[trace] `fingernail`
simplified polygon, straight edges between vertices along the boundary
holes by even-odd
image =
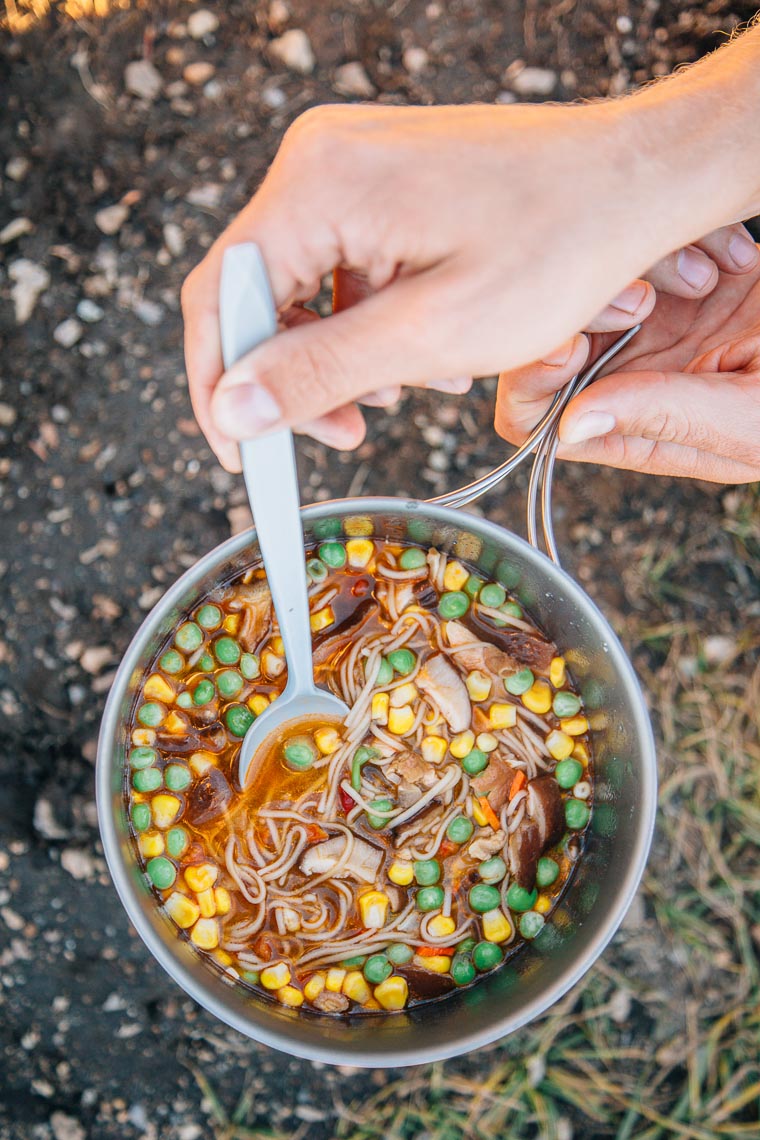
[[[570,358],[575,346],[575,338],[572,338],[542,358],[542,363],[550,367],[560,367],[566,364]]]
[[[470,390],[473,381],[471,377],[458,377],[439,380],[430,383],[428,387],[432,390],[450,394],[465,394]]]
[[[691,247],[687,246],[679,251],[677,258],[677,268],[679,275],[685,283],[695,290],[702,290],[714,274],[713,264],[705,255]]]
[[[728,250],[731,258],[738,267],[744,269],[748,268],[756,262],[758,257],[758,249],[754,242],[744,235],[737,234],[732,237],[728,246]]]
[[[267,389],[257,385],[246,384],[231,388],[219,394],[214,408],[216,425],[223,433],[237,439],[256,435],[269,430],[282,419],[282,413],[275,399]]]
[[[623,290],[610,304],[617,309],[632,315],[637,312],[645,300],[648,294],[648,290],[647,285],[643,282],[634,282]]]
[[[563,443],[573,444],[582,442],[605,435],[612,431],[616,425],[615,417],[608,413],[597,411],[589,411],[567,424],[562,425],[560,431],[560,438]]]

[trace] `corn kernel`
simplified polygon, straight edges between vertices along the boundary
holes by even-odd
[[[485,732],[490,731],[491,726],[489,718],[485,711],[480,706],[475,705],[472,710],[472,727],[476,733]]]
[[[346,518],[343,523],[343,528],[346,535],[350,537],[367,537],[373,535],[374,527],[372,520],[366,516],[352,516]]]
[[[482,914],[482,927],[485,940],[490,942],[499,943],[507,940],[512,935],[512,928],[506,916],[499,909],[495,909]]]
[[[543,915],[547,914],[551,908],[552,902],[551,897],[545,894],[540,894],[537,899],[533,907],[534,910]]]
[[[151,800],[151,811],[155,826],[162,830],[169,828],[175,820],[182,807],[180,799],[175,795],[160,793],[153,796]]]
[[[303,1004],[304,998],[302,991],[291,985],[286,985],[277,990],[276,995],[278,1001],[287,1006],[295,1008],[299,1007]]]
[[[231,910],[231,897],[227,889],[221,887],[214,889],[214,896],[217,914],[222,915],[226,915]]]
[[[388,878],[395,884],[401,886],[409,886],[413,881],[414,877],[413,864],[410,862],[399,860],[395,860],[388,868]]]
[[[400,708],[405,705],[412,703],[418,695],[417,687],[411,681],[398,686],[388,694],[382,694],[388,696],[391,708]]]
[[[448,750],[448,742],[443,738],[436,735],[429,735],[422,740],[421,749],[421,754],[423,758],[427,763],[436,764],[440,763],[444,758]]]
[[[190,935],[190,939],[199,949],[210,950],[216,949],[219,943],[219,928],[216,919],[201,917],[195,924]]]
[[[216,914],[216,903],[213,888],[201,891],[197,894],[197,898],[200,909],[201,916],[205,918],[213,918]]]
[[[588,766],[590,758],[588,749],[584,742],[578,740],[575,744],[572,754],[573,757],[583,764],[584,767]]]
[[[316,973],[310,977],[304,986],[303,992],[306,999],[312,1001],[325,989],[325,975],[322,973]]]
[[[514,727],[517,722],[517,711],[516,706],[508,703],[498,702],[491,705],[488,712],[490,728],[500,730]]]
[[[550,754],[554,759],[558,761],[566,759],[571,756],[574,746],[574,742],[573,737],[562,731],[558,730],[553,730],[547,735],[545,743]]]
[[[347,973],[345,969],[337,967],[331,967],[327,972],[325,980],[325,989],[330,992],[341,992],[343,983]]]
[[[261,972],[260,977],[260,983],[265,988],[271,990],[278,990],[288,985],[291,979],[291,972],[287,963],[283,961],[279,961],[270,966],[265,967]]]
[[[560,726],[563,731],[571,736],[579,736],[585,734],[588,730],[589,726],[587,718],[581,715],[560,720]]]
[[[377,693],[372,697],[371,708],[371,720],[381,725],[387,725],[389,712],[389,693]]]
[[[164,678],[159,674],[155,673],[150,676],[146,682],[143,690],[145,697],[152,700],[157,700],[166,703],[170,703],[174,700],[175,694],[175,688]]]
[[[168,732],[177,735],[185,733],[189,723],[187,718],[175,710],[170,710],[163,727]]]
[[[241,614],[231,614],[226,616],[223,622],[223,627],[226,632],[233,635],[237,634],[240,624],[241,618]]]
[[[188,898],[180,892],[175,891],[165,900],[164,905],[168,914],[180,929],[186,929],[192,926],[200,916],[200,909],[194,901]]]
[[[329,605],[310,615],[310,624],[312,632],[318,632],[330,626],[335,621],[333,610]]]
[[[552,703],[552,692],[551,687],[546,680],[539,678],[534,683],[521,697],[522,702],[526,708],[535,713],[541,715],[547,713],[551,709]]]
[[[371,998],[366,1002],[364,1004],[364,1010],[379,1010],[382,1008],[379,1002],[375,998]]]
[[[211,888],[214,884],[218,876],[218,867],[213,864],[207,863],[204,864],[189,866],[184,870],[184,877],[187,884],[192,890],[199,893]]]
[[[131,736],[132,743],[136,746],[152,746],[156,740],[156,734],[155,730],[147,728],[134,729]]]
[[[475,734],[469,729],[454,736],[450,743],[450,753],[457,759],[462,759],[472,751],[475,743]]]
[[[342,991],[345,996],[363,1005],[372,996],[371,991],[361,971],[357,970],[353,970],[348,972],[343,982]]]
[[[492,683],[491,678],[481,671],[477,670],[473,670],[467,676],[465,681],[468,693],[472,701],[484,701],[489,697],[492,687]]]
[[[217,948],[212,955],[215,961],[225,968],[232,965],[234,960],[231,954],[219,948]]]
[[[491,732],[481,732],[476,738],[476,747],[482,751],[489,753],[495,750],[498,746],[498,740]]]
[[[328,726],[316,730],[314,734],[314,740],[320,752],[324,755],[331,755],[340,747],[341,741],[340,735],[336,729]]]
[[[140,852],[146,859],[154,857],[162,854],[164,850],[164,840],[162,835],[158,832],[147,831],[142,833],[138,837],[138,845]]]
[[[345,547],[347,557],[348,565],[357,568],[362,568],[367,567],[373,556],[374,552],[374,543],[365,538],[356,538],[347,540]]]
[[[478,826],[483,827],[487,825],[488,821],[479,803],[475,800],[473,800],[472,807],[472,817]]]
[[[389,903],[389,898],[384,892],[372,890],[361,895],[359,899],[359,910],[363,926],[368,929],[379,929],[385,925]]]
[[[437,938],[450,936],[456,929],[456,923],[452,917],[439,914],[432,918],[429,922],[427,928],[431,936]]]
[[[470,576],[469,571],[465,569],[463,565],[456,561],[450,561],[445,568],[443,582],[445,591],[460,591]]]
[[[414,723],[415,716],[411,706],[406,705],[399,708],[390,708],[388,716],[388,730],[396,735],[403,735],[411,729]]]
[[[286,666],[285,658],[276,654],[267,648],[261,655],[260,662],[260,666],[263,673],[270,677],[276,677],[283,673]]]
[[[566,667],[565,658],[558,656],[551,660],[549,671],[549,678],[555,689],[562,689],[566,680]]]
[[[256,694],[247,701],[249,709],[258,717],[270,704],[268,697],[263,694]]]
[[[437,973],[444,974],[449,972],[451,965],[451,956],[447,955],[422,956],[415,954],[412,960],[412,964],[420,968],[424,968]]]
[[[375,987],[374,998],[382,1008],[390,1011],[404,1009],[408,999],[408,985],[405,979],[399,975],[393,975]]]
[[[270,639],[268,648],[275,654],[279,656],[285,656],[285,649],[283,640],[281,636],[275,636]]]

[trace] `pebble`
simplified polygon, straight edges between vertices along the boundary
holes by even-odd
[[[33,818],[33,825],[38,834],[47,839],[53,840],[66,838],[68,833],[55,818],[52,805],[45,797],[39,797],[35,804]]]
[[[185,240],[183,230],[177,223],[170,222],[163,225],[163,239],[167,250],[174,258],[179,256],[185,251]]]
[[[15,156],[8,161],[5,167],[5,172],[8,178],[16,182],[20,182],[24,180],[30,169],[30,162],[25,156]]]
[[[210,80],[215,73],[215,69],[214,65],[207,61],[196,61],[187,65],[183,71],[183,78],[189,85],[197,87],[202,86]]]
[[[17,416],[17,412],[14,407],[6,403],[0,403],[0,427],[11,427],[16,422]]]
[[[34,227],[30,219],[23,217],[18,217],[6,224],[0,232],[0,245],[8,244],[12,241],[33,231]]]
[[[78,303],[76,311],[79,318],[87,323],[95,323],[101,320],[104,315],[104,310],[92,300],[85,298]]]
[[[151,102],[156,99],[160,93],[163,85],[162,77],[153,64],[147,60],[137,60],[129,63],[125,68],[124,79],[126,90],[131,94]]]
[[[104,645],[99,646],[91,646],[84,650],[79,660],[80,666],[88,673],[93,675],[101,672],[104,667],[112,661],[113,657],[113,652],[110,646]]]
[[[53,1113],[50,1119],[50,1124],[55,1140],[86,1140],[86,1134],[84,1129],[80,1122],[75,1118],[59,1111]]]
[[[23,324],[29,319],[39,297],[50,285],[50,275],[42,266],[26,258],[22,258],[10,263],[8,270],[8,274],[12,283],[11,295],[14,305],[17,325]]]
[[[219,28],[219,20],[215,13],[207,9],[200,9],[190,14],[187,20],[187,29],[190,36],[194,39],[199,40],[214,33]]]
[[[84,330],[83,326],[80,321],[72,317],[65,320],[58,325],[53,332],[53,338],[58,344],[67,349],[73,347],[82,337]]]
[[[115,234],[119,231],[129,215],[129,208],[121,202],[99,209],[95,215],[95,223],[102,233],[111,236]]]
[[[712,635],[705,638],[703,645],[703,651],[706,662],[711,665],[720,665],[728,663],[737,653],[737,644],[734,638],[723,635]]]
[[[531,96],[548,96],[554,91],[558,78],[556,72],[550,69],[534,67],[525,67],[510,78],[510,84],[513,91],[520,95]]]
[[[374,97],[376,90],[362,64],[357,61],[351,61],[337,68],[334,77],[334,88],[339,94],[369,99]]]
[[[189,191],[186,197],[186,201],[191,205],[208,209],[214,209],[219,206],[221,199],[223,187],[218,183],[208,183],[196,187]]]
[[[91,855],[82,849],[74,848],[66,848],[61,853],[61,866],[74,878],[81,881],[92,878],[94,874],[94,864]]]
[[[307,34],[301,29],[290,29],[281,36],[270,43],[269,48],[272,55],[290,69],[304,75],[310,74],[315,69],[316,61],[312,47]]]
[[[287,4],[282,0],[273,0],[269,7],[268,16],[269,27],[273,30],[277,30],[286,24],[289,18],[290,14]]]
[[[140,321],[150,327],[157,327],[162,321],[164,317],[164,308],[159,304],[147,299],[141,299],[133,304],[133,311]]]
[[[408,72],[413,75],[417,75],[426,69],[429,63],[429,57],[427,52],[424,48],[412,46],[406,49],[403,53],[402,59],[403,65]]]
[[[617,1024],[623,1024],[629,1020],[632,1003],[632,997],[630,991],[624,988],[620,988],[614,992],[609,1002],[609,1009],[612,1020]]]

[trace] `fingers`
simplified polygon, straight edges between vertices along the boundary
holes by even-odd
[[[583,366],[588,358],[589,342],[585,336],[578,334],[557,349],[544,360],[501,374],[499,378],[495,415],[495,426],[497,433],[513,444],[521,443],[546,411],[553,397]]]
[[[760,259],[760,251],[745,226],[739,223],[717,229],[694,244],[710,257],[722,272],[737,275],[745,274],[756,268]]]
[[[688,299],[704,297],[711,293],[718,283],[720,272],[735,275],[742,275],[756,268],[760,259],[760,251],[743,225],[737,223],[712,232],[696,242],[670,254],[657,263],[646,275],[657,290]]]
[[[727,484],[753,482],[760,476],[760,465],[729,458],[689,446],[654,441],[640,437],[629,437],[614,433],[579,445],[561,445],[558,451],[559,458],[602,465],[649,474],[693,478]]]
[[[645,280],[636,280],[624,290],[600,313],[587,325],[587,331],[594,333],[624,331],[643,321],[653,311],[656,301],[655,288]]]

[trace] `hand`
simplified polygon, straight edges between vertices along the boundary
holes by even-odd
[[[740,273],[726,259],[727,243],[737,234],[737,227],[730,227],[706,238],[704,246],[721,271],[714,289],[704,298],[659,294],[653,312],[630,345],[611,361],[606,374],[572,401],[561,419],[559,457],[651,473],[687,476],[730,484],[760,479],[760,259],[757,249],[753,267]],[[500,375],[496,415],[496,430],[511,442],[520,443],[545,410],[553,394],[590,360],[598,357],[615,337],[593,333],[574,337],[553,354],[553,359]],[[651,280],[674,288],[671,259],[653,269]]]

